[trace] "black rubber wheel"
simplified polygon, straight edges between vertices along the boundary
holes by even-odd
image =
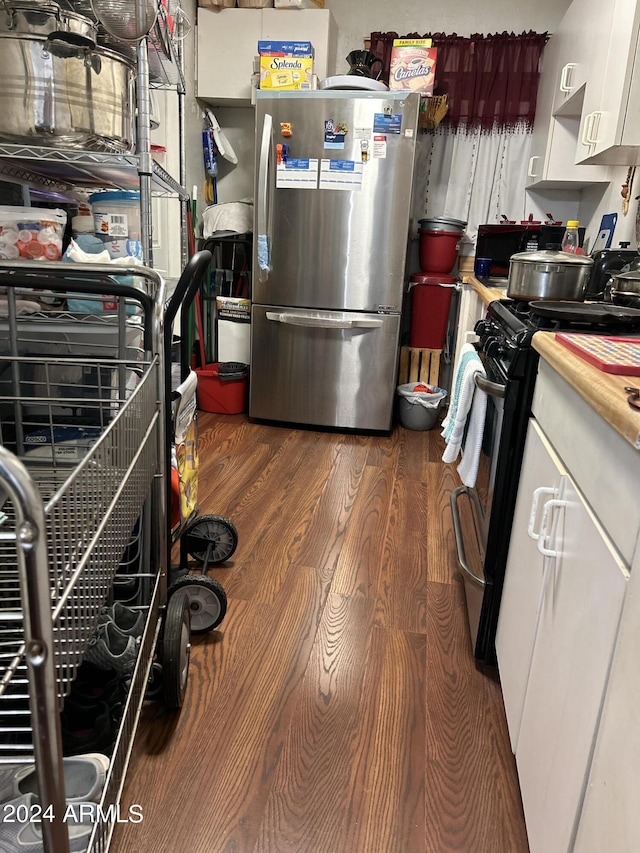
[[[216,564],[228,560],[236,550],[238,543],[238,533],[233,523],[226,517],[215,515],[204,515],[196,518],[187,528],[183,534],[186,538],[187,551],[190,556],[201,563],[205,562],[209,548],[208,564]]]
[[[168,597],[172,597],[175,593],[186,592],[189,602],[191,633],[196,634],[203,634],[218,626],[224,618],[227,608],[227,598],[224,589],[220,583],[207,575],[199,574],[188,574],[180,577],[168,588]]]
[[[182,707],[187,686],[190,652],[190,611],[188,595],[179,591],[168,600],[164,621],[162,647],[163,689],[165,704],[169,709],[178,710]]]
[[[163,679],[162,666],[159,662],[155,661],[152,664],[145,692],[145,700],[154,701],[160,699],[163,694]]]

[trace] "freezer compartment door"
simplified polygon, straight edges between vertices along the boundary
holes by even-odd
[[[321,426],[386,431],[391,428],[396,379],[400,317],[395,315],[324,311],[307,311],[282,307],[254,305],[252,309],[252,346],[249,415],[255,418]]]

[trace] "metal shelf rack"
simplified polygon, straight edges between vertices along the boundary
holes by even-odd
[[[98,188],[137,190],[139,186],[140,156],[133,154],[120,154],[88,151],[81,149],[58,149],[36,146],[0,143],[0,175],[63,192],[72,189],[94,190]],[[186,200],[187,194],[183,187],[154,160],[152,164],[151,189],[153,195],[164,196],[176,196]]]
[[[148,37],[149,75],[151,88],[176,88],[184,92],[185,84],[183,72],[178,61],[177,51],[171,33],[167,12],[163,4],[159,2],[157,20]],[[91,0],[66,0],[66,4],[74,11],[92,20],[97,26],[99,43],[119,53],[135,63],[136,59],[135,46],[125,44],[114,39],[106,32],[95,16]]]
[[[62,192],[104,189],[139,190],[140,196],[142,257],[145,264],[153,268],[153,248],[151,212],[151,196],[176,196],[182,201],[184,215],[188,195],[185,189],[184,114],[185,86],[181,37],[182,18],[178,16],[173,25],[178,31],[174,40],[163,0],[157,0],[158,13],[157,20],[148,37],[133,45],[116,42],[98,25],[98,40],[100,44],[115,50],[135,64],[137,73],[137,152],[133,154],[105,151],[92,151],[81,148],[65,149],[37,145],[0,143],[0,175],[31,185]],[[180,175],[178,181],[152,159],[150,147],[150,88],[171,88],[177,91],[179,110]],[[97,23],[90,0],[63,0],[70,9],[91,19]],[[181,254],[184,268],[186,261],[186,230],[183,225],[181,237]]]

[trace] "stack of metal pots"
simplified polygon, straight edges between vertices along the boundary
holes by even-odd
[[[0,78],[3,82],[0,92],[0,140],[5,142],[122,153],[132,152],[135,147],[135,121],[134,68],[130,62],[114,51],[96,45],[96,27],[89,18],[63,9],[56,3],[20,2],[16,0],[2,0],[0,7]]]

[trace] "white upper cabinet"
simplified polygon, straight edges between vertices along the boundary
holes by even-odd
[[[526,186],[531,189],[546,189],[561,188],[568,185],[581,186],[608,182],[608,168],[576,165],[576,146],[588,64],[583,40],[587,37],[584,32],[580,32],[578,8],[593,0],[577,0],[572,5],[543,50],[535,119],[528,164]]]
[[[640,21],[640,4],[635,0],[611,0],[600,7],[600,14],[609,22],[589,44],[593,61],[593,68],[589,69],[582,110],[576,158],[576,162],[594,164],[629,165],[640,163],[640,47],[639,43]]]
[[[310,41],[315,49],[314,71],[320,81],[332,73],[335,62],[336,24],[329,9],[294,10],[225,8],[216,12],[199,7],[197,17],[197,97],[210,103],[231,106],[249,106],[251,99],[251,76],[258,43],[261,39]]]
[[[608,42],[613,12],[613,0],[604,3],[600,0],[574,0],[567,10],[554,37],[559,43],[559,61],[556,70],[553,106],[553,115],[564,114],[575,115],[580,112],[580,101],[587,83],[603,72],[606,58],[602,50],[603,44]]]

